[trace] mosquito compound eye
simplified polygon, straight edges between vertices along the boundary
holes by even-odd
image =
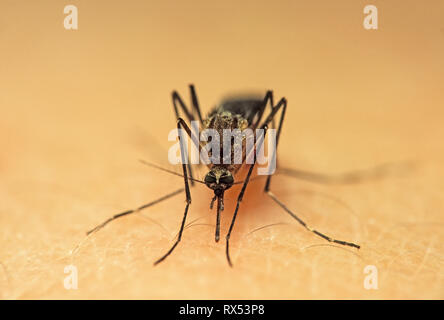
[[[220,178],[219,182],[225,184],[230,185],[234,183],[234,180],[232,175],[230,174],[226,174],[228,175],[224,175]]]
[[[205,180],[206,185],[207,184],[215,183],[216,182],[216,178],[213,174],[209,173],[205,176],[204,182]]]

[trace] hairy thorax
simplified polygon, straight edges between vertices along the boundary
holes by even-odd
[[[220,163],[218,164],[211,163],[208,165],[209,169],[217,170],[218,168],[222,169],[223,168],[235,174],[241,167],[244,162],[245,158],[246,140],[245,136],[242,132],[249,127],[248,121],[241,115],[225,110],[222,106],[215,109],[204,122],[204,129],[213,129],[219,136]],[[234,156],[235,150],[242,150],[242,159],[241,163],[237,163]],[[224,154],[224,143],[230,146],[230,151],[228,154]],[[203,146],[212,141],[212,137],[210,135],[208,142],[204,142]],[[210,157],[213,156],[213,150],[210,150],[208,154]],[[227,131],[232,133],[227,136]]]

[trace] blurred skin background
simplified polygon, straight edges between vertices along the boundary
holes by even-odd
[[[0,9],[0,298],[199,298],[290,299],[303,298],[443,298],[443,159],[444,5],[442,1],[119,1],[3,1]],[[340,239],[360,243],[361,251],[333,246],[305,230],[262,194],[263,183],[254,183],[248,188],[231,241],[234,270],[225,261],[224,242],[214,243],[215,212],[208,209],[212,192],[200,186],[192,190],[193,201],[189,221],[201,219],[185,231],[183,241],[166,261],[154,268],[151,264],[171,247],[185,208],[183,194],[134,216],[117,220],[83,243],[75,256],[68,253],[85,237],[83,233],[115,213],[149,202],[180,186],[184,180],[139,164],[140,157],[167,166],[168,132],[176,126],[169,94],[176,88],[189,103],[187,84],[195,83],[204,115],[226,94],[274,89],[276,100],[284,95],[289,102],[277,159],[282,166],[332,174],[367,168],[387,162],[415,161],[417,169],[405,175],[353,185],[323,186],[277,175],[272,182],[274,193],[316,229]],[[378,30],[363,29],[364,7],[370,3],[378,8]],[[65,4],[78,7],[78,30],[66,30],[63,26]],[[65,266],[72,264],[79,268],[78,290],[64,289]],[[229,193],[222,219],[222,240],[229,227],[237,188]],[[374,265],[378,270],[378,290],[364,289],[365,266]],[[274,223],[279,224],[251,233],[255,229]]]

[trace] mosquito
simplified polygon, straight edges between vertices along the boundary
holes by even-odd
[[[280,113],[276,135],[276,146],[274,152],[276,152],[285,117],[287,106],[287,99],[283,96],[275,106],[272,90],[267,91],[263,99],[253,98],[239,98],[226,100],[211,110],[207,117],[203,119],[194,85],[189,85],[191,101],[191,109],[187,106],[177,91],[172,91],[172,101],[178,129],[184,130],[198,148],[203,148],[202,144],[192,133],[188,124],[180,115],[181,110],[188,122],[197,121],[203,129],[214,129],[220,132],[225,129],[262,129],[263,135],[255,141],[254,150],[261,148],[269,125],[273,125]],[[154,266],[165,260],[174,250],[181,241],[189,209],[192,199],[190,189],[197,182],[205,185],[215,193],[210,204],[210,210],[217,202],[215,239],[217,243],[220,239],[220,223],[221,213],[224,209],[224,192],[236,184],[243,184],[237,197],[235,209],[228,231],[225,238],[226,244],[226,259],[231,268],[233,264],[230,255],[230,239],[243,197],[251,179],[252,173],[257,161],[255,156],[252,163],[248,164],[244,161],[240,164],[207,164],[208,171],[205,176],[204,180],[194,179],[190,162],[185,160],[186,155],[184,142],[179,133],[179,139],[182,168],[182,174],[177,173],[145,161],[143,163],[161,170],[183,177],[184,181],[184,187],[177,190],[149,203],[143,205],[133,210],[128,210],[113,216],[86,233],[88,235],[97,231],[115,219],[138,212],[181,193],[185,192],[186,203],[182,220],[177,238],[174,244],[164,255],[154,262]],[[359,245],[351,242],[335,239],[311,227],[284,204],[271,190],[272,175],[268,175],[264,187],[264,193],[307,230],[330,242],[359,249]],[[293,172],[287,169],[286,174],[295,176],[303,179],[321,182],[329,182],[330,177],[319,174],[314,174],[298,170]],[[237,181],[235,178],[240,170],[245,165],[248,169],[245,178]],[[270,110],[267,116],[263,120],[265,111],[270,104]],[[350,177],[355,178],[356,174]]]

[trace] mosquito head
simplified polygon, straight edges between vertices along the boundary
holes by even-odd
[[[234,181],[233,176],[230,171],[225,168],[221,167],[213,167],[206,175],[204,180],[207,187],[213,190],[216,195],[223,194],[224,190],[228,189],[233,185]]]

